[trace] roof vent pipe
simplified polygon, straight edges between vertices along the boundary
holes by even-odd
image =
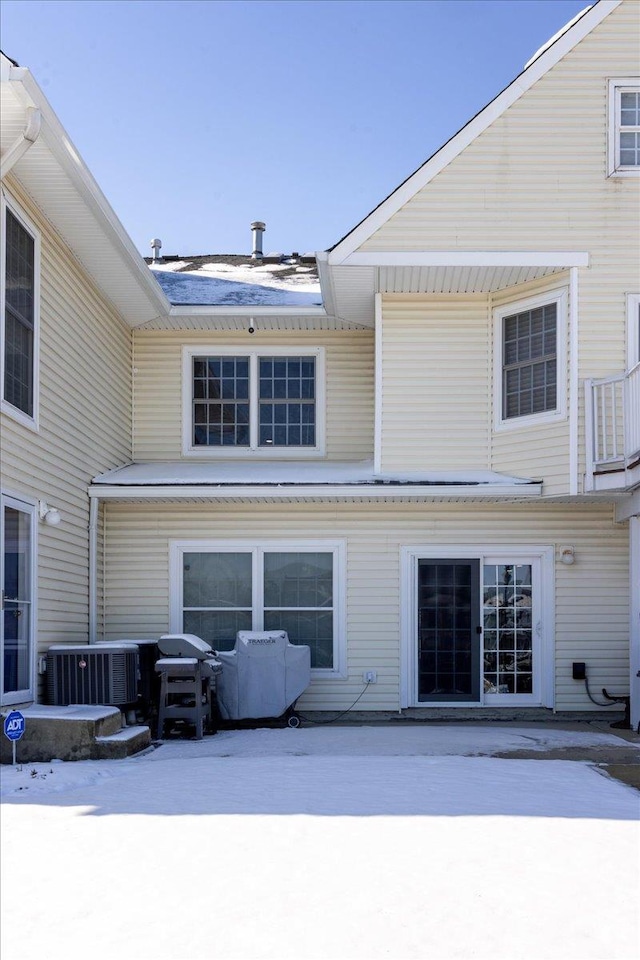
[[[266,229],[265,223],[260,221],[255,221],[251,223],[252,237],[252,259],[262,260],[263,256],[262,241],[263,234]]]
[[[157,238],[153,238],[151,242],[151,246],[153,253],[153,262],[160,262],[161,258],[160,249],[161,251],[162,244],[161,240]]]

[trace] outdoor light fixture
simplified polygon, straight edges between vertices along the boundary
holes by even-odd
[[[564,546],[560,548],[560,560],[563,564],[567,565],[571,565],[575,563],[575,548],[572,546]]]
[[[45,501],[40,501],[39,508],[39,514],[40,518],[46,525],[53,526],[59,525],[61,521],[61,513],[55,508],[49,507]]]

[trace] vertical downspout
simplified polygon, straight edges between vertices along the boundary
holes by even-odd
[[[376,292],[374,303],[375,331],[374,349],[375,353],[374,394],[374,475],[380,475],[382,467],[382,406],[383,400],[382,367],[382,293]]]
[[[578,267],[570,267],[569,312],[569,360],[570,368],[569,391],[569,495],[574,496],[578,495],[579,441],[579,340],[578,317],[579,313],[578,302]]]
[[[97,526],[99,507],[99,497],[90,497],[89,533],[89,644],[95,644],[97,637],[97,561],[98,531]]]
[[[630,715],[631,728],[636,732],[640,732],[640,514],[629,518],[630,586],[630,698],[631,717]]]

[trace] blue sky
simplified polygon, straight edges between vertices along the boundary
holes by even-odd
[[[2,0],[2,50],[32,72],[135,243],[147,255],[151,237],[161,237],[165,254],[249,252],[251,220],[266,220],[265,252],[316,251],[337,241],[519,73],[534,51],[586,5],[585,0],[308,0],[152,0]]]

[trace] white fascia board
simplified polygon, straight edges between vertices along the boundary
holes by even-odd
[[[341,264],[367,240],[421,189],[454,159],[495,120],[515,102],[613,11],[623,0],[599,0],[568,30],[537,58],[507,87],[379,205],[329,252],[329,263]]]
[[[24,107],[34,107],[40,110],[42,117],[42,136],[64,171],[103,227],[107,237],[120,252],[133,275],[143,288],[160,315],[168,313],[170,304],[164,293],[151,274],[146,263],[138,251],[60,122],[45,96],[27,68],[10,67],[9,80],[17,97]]]
[[[333,272],[329,269],[328,254],[324,251],[316,253],[316,262],[318,271],[318,275],[323,303],[328,314],[335,315],[336,310],[335,306],[336,300],[333,279]]]
[[[195,305],[174,305],[169,308],[168,313],[169,317],[173,319],[216,316],[265,317],[315,317],[330,318],[323,306],[273,306],[257,305],[253,306]]]
[[[616,503],[615,510],[615,516],[616,522],[621,523],[626,521],[633,517],[640,517],[640,490],[638,490]]]
[[[389,252],[353,253],[341,260],[341,266],[378,266],[475,267],[489,266],[524,267],[553,267],[564,268],[589,266],[589,253],[582,251],[400,251]]]
[[[510,499],[527,500],[541,497],[542,484],[488,484],[480,486],[433,485],[428,487],[418,487],[414,485],[299,485],[295,484],[267,486],[237,485],[218,486],[198,485],[143,486],[117,486],[97,484],[89,488],[89,497],[110,500],[130,500],[195,499],[212,500],[238,499],[249,500],[305,498],[348,499],[379,499],[383,500],[402,499],[421,500],[458,498],[467,499]]]

